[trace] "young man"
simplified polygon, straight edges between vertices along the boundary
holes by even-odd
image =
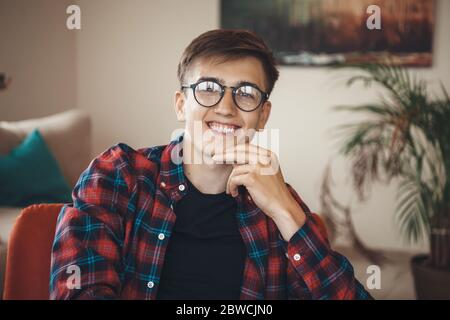
[[[371,297],[355,278],[352,267],[345,257],[331,250],[317,220],[293,189],[285,183],[275,155],[270,151],[249,143],[254,131],[264,129],[271,110],[271,103],[268,99],[278,77],[273,55],[260,37],[245,30],[213,30],[200,35],[186,48],[178,67],[180,90],[175,92],[175,109],[178,120],[185,122],[185,132],[167,145],[135,150],[124,144],[115,145],[93,160],[74,188],[72,204],[65,205],[59,216],[52,255],[50,289],[51,299],[363,299]]]

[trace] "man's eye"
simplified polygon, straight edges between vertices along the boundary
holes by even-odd
[[[254,88],[253,88],[249,86],[245,86],[247,87],[242,87],[238,90],[237,94],[242,97],[249,98],[254,98],[255,96]]]
[[[243,97],[254,97],[254,95],[250,93],[242,92],[240,92],[239,95]]]
[[[220,91],[220,89],[217,83],[209,81],[207,81],[200,83],[198,86],[198,90],[203,91],[211,92]]]

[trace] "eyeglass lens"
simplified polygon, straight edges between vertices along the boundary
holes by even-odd
[[[209,107],[213,106],[219,102],[222,96],[222,87],[217,82],[213,81],[203,81],[198,83],[194,91],[195,96],[198,102],[205,107]],[[235,89],[234,99],[237,105],[241,108],[245,110],[252,110],[259,106],[261,102],[262,96],[261,92],[252,86],[248,85],[242,85]]]

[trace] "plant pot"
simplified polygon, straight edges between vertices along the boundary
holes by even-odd
[[[442,269],[431,267],[428,262],[429,260],[429,255],[416,255],[411,260],[411,266],[417,298],[420,300],[450,300],[450,269]]]

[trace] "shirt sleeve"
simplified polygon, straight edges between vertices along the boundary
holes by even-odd
[[[332,250],[326,237],[320,229],[320,225],[313,219],[313,215],[293,189],[289,187],[291,192],[304,210],[307,216],[306,222],[291,238],[288,242],[283,241],[288,263],[287,277],[290,290],[295,296],[291,298],[304,299],[373,299],[370,295],[364,288],[362,284],[355,278],[353,268],[349,261],[342,255]]]
[[[51,258],[50,289],[50,299],[113,299],[118,298],[121,290],[122,264],[122,250],[124,237],[123,222],[130,197],[129,183],[126,172],[127,167],[126,154],[118,145],[108,150],[92,161],[89,167],[81,175],[72,193],[73,203],[65,205],[60,212],[57,223]]]

